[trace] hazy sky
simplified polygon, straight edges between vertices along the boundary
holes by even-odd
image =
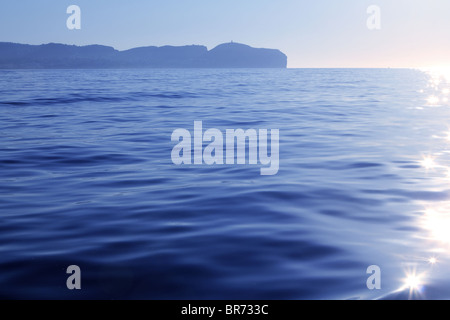
[[[440,65],[450,65],[450,0],[253,0],[83,0],[3,0],[0,6],[0,41],[36,44],[55,42],[80,45],[95,44],[109,45],[121,50],[138,46],[204,44],[210,49],[223,42],[235,41],[257,47],[276,48],[288,54],[288,67],[420,67]],[[81,8],[81,30],[67,30],[66,21],[69,16],[66,12],[67,7],[74,4]],[[369,5],[378,5],[381,9],[381,30],[369,30],[365,24],[369,16],[366,11]]]

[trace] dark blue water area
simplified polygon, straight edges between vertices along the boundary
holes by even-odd
[[[419,70],[369,69],[302,69],[268,70],[149,69],[145,70],[0,70],[0,299],[297,299],[450,298],[449,255],[450,231],[449,124],[448,83],[445,78]],[[274,175],[260,175],[261,165],[174,165],[170,154],[176,143],[170,140],[174,129],[183,128],[193,133],[195,121],[202,121],[204,129],[279,129],[279,172]],[[82,290],[68,290],[66,268],[76,264],[81,268]],[[381,269],[381,290],[368,290],[366,268],[377,264]]]

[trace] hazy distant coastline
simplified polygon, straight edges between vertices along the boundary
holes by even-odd
[[[0,42],[0,69],[54,69],[67,68],[71,69],[84,68],[287,68],[287,56],[278,49],[268,49],[254,48],[247,45],[233,42],[220,45],[209,51],[206,46],[197,45],[183,46],[164,46],[160,47],[152,46],[135,48],[123,51],[119,51],[111,47],[99,45],[78,46],[52,43],[40,45],[34,45]]]

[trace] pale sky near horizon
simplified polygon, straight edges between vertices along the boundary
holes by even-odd
[[[181,45],[198,44],[205,45],[210,49],[221,43],[232,41],[248,44],[254,47],[276,48],[288,55],[288,67],[422,67],[450,65],[450,0],[317,0],[313,1],[295,0],[167,0],[163,1],[149,0],[131,0],[127,1],[111,0],[18,0],[14,1],[2,1],[0,13],[0,41],[36,44],[53,42],[78,45],[99,44],[112,46],[120,50],[149,45]],[[81,30],[67,30],[66,21],[69,16],[66,12],[67,7],[74,4],[81,8]],[[366,11],[370,5],[378,5],[381,10],[381,30],[369,30],[366,25],[369,15]]]

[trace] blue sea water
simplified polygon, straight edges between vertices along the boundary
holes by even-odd
[[[450,107],[447,97],[450,86],[446,79],[420,70],[368,69],[282,69],[266,70],[151,69],[145,70],[0,70],[0,299],[334,299],[413,298],[450,299],[449,253],[450,235],[449,141]],[[280,167],[277,175],[261,177],[259,165],[176,166],[171,162],[172,132],[179,127],[193,131],[194,121],[203,121],[204,129],[280,129]],[[71,291],[66,288],[66,268],[77,264],[82,270],[82,289]],[[381,290],[368,290],[366,268],[375,264],[381,268]]]

